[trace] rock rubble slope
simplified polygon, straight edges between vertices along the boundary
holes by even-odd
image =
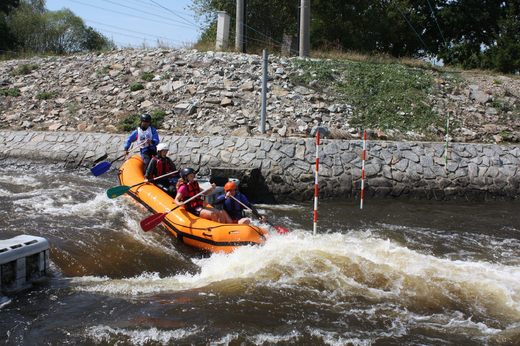
[[[151,50],[124,50],[102,53],[5,61],[0,63],[0,117],[2,127],[17,130],[120,132],[122,122],[132,114],[160,111],[165,114],[161,128],[165,133],[179,135],[229,135],[242,136],[257,135],[260,120],[262,62],[260,56],[244,54],[155,49]],[[437,92],[431,95],[431,107],[438,113],[451,112],[454,116],[452,137],[458,142],[520,142],[520,80],[516,77],[473,75],[467,74],[457,88],[446,88],[443,78],[436,79]],[[301,73],[293,63],[293,58],[270,57],[269,69],[267,134],[278,137],[308,137],[313,126],[320,122],[331,129],[335,138],[359,138],[358,130],[349,127],[349,120],[357,110],[332,89],[317,90],[310,85],[295,85],[291,80],[290,75]],[[393,139],[421,139],[421,134],[396,134],[392,131],[383,132],[373,128],[373,137]]]

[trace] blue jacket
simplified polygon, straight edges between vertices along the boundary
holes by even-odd
[[[153,127],[149,127],[151,128],[152,136],[152,144],[149,146],[140,149],[141,154],[145,153],[149,151],[155,152],[156,151],[156,147],[159,143],[160,139],[156,129]],[[124,150],[129,150],[130,146],[134,142],[138,139],[138,131],[136,128],[129,136],[126,141],[124,146]]]
[[[231,198],[226,199],[225,194],[217,197],[215,204],[223,203],[224,209],[233,220],[238,220],[243,217],[243,213],[244,207],[237,202]],[[246,196],[237,191],[234,197],[236,198],[253,210],[254,208],[249,201]]]

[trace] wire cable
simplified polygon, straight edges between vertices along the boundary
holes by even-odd
[[[174,20],[169,17],[164,16],[156,14],[137,8],[121,4],[115,1],[111,0],[105,0],[105,2],[111,3],[117,6],[118,6],[136,11],[140,13],[142,13],[154,16],[176,23],[180,24],[184,26],[188,25],[190,26],[197,27],[196,25],[192,24],[188,24],[180,22],[181,21]]]
[[[426,51],[430,51],[429,50],[427,46],[421,37],[415,29],[411,23],[404,14],[399,7],[400,6],[396,6],[396,8],[407,23],[414,32],[424,47]]]
[[[285,45],[281,42],[268,35],[263,33],[248,25],[244,23],[245,28],[257,33],[274,43],[279,45],[281,46]],[[268,41],[264,40],[264,41],[257,39],[255,39],[245,33],[244,34],[243,44],[246,40],[246,37],[250,40],[256,41],[262,43],[268,43]],[[289,47],[290,52],[297,54],[299,54],[299,52]],[[236,23],[236,18],[232,18],[230,19]]]
[[[185,22],[191,25],[199,27],[196,24],[188,20],[176,13],[170,9],[160,4],[153,0],[148,0],[151,2],[163,9],[169,12],[175,16],[181,19]]]
[[[428,4],[435,22],[439,32],[443,41],[445,46],[447,46],[447,44],[445,38],[438,22],[432,6],[429,0],[427,0]]]
[[[86,3],[83,2],[78,0],[68,0],[68,1],[86,6],[95,8],[111,13],[115,13],[130,17],[137,18],[143,20],[150,21],[156,23],[160,23],[168,25],[172,25],[172,23],[171,22],[167,22],[156,19],[152,19],[127,13],[105,8],[98,6]],[[178,26],[191,29],[193,28],[185,25],[176,25]]]
[[[100,25],[109,27],[117,29],[135,33],[137,34],[149,36],[161,39],[172,42],[184,43],[186,43],[178,40],[175,40],[162,36],[136,31],[129,29],[108,24],[85,18],[83,19],[87,22],[89,22],[94,23]]]

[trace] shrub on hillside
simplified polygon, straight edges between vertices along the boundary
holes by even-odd
[[[56,95],[56,93],[54,92],[49,92],[43,91],[45,92],[41,92],[35,95],[38,100],[47,100],[55,97]]]
[[[130,84],[130,91],[136,91],[144,89],[144,87],[141,83],[137,82],[134,82]]]
[[[0,88],[0,95],[7,96],[17,97],[21,95],[20,90],[17,88]]]
[[[154,76],[155,77],[153,73],[151,72],[145,72],[141,75],[141,79],[148,82],[153,80]]]
[[[35,70],[38,69],[38,65],[36,64],[23,64],[19,66],[14,70],[13,69],[12,75],[16,76],[21,75],[26,75],[31,73]]]
[[[130,114],[120,122],[117,127],[121,131],[127,132],[132,131],[138,127],[140,123],[140,114]],[[156,110],[151,113],[152,117],[152,126],[159,128],[161,127],[165,117],[166,113],[162,110]]]

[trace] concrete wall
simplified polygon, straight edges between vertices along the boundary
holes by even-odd
[[[381,142],[367,142],[366,189],[367,196],[409,196],[440,199],[458,197],[476,198],[488,196],[499,196],[518,198],[520,191],[520,147],[478,144],[450,144],[447,168],[444,163],[444,147],[442,143]],[[219,168],[214,171],[248,172],[250,193],[256,195],[257,199],[309,199],[313,192],[313,175],[315,156],[315,143],[313,139],[277,138],[207,137],[162,136],[162,141],[170,144],[170,155],[178,166],[191,166],[205,168]],[[92,166],[94,162],[107,155],[110,160],[121,154],[126,135],[89,133],[51,132],[23,132],[2,130],[0,134],[0,158],[22,158],[63,162],[69,167]],[[329,197],[347,197],[359,192],[361,172],[361,141],[323,140],[320,152],[320,194]]]

